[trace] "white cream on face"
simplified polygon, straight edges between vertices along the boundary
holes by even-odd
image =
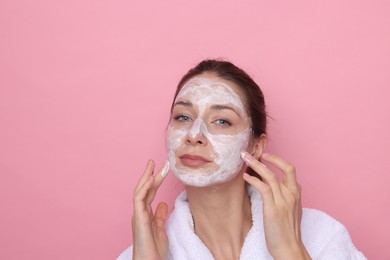
[[[240,156],[240,152],[248,148],[251,132],[249,126],[242,131],[231,135],[215,133],[215,130],[210,133],[208,127],[203,119],[206,109],[213,105],[225,105],[234,108],[241,116],[246,123],[249,122],[245,108],[239,96],[231,87],[217,79],[213,79],[196,77],[186,83],[177,96],[176,100],[191,102],[197,109],[197,118],[193,118],[192,125],[181,128],[168,126],[166,144],[167,142],[168,157],[172,171],[176,177],[186,185],[200,187],[207,186],[218,183],[225,182],[231,179],[239,172],[243,165],[243,162]],[[185,146],[185,141],[188,136],[194,138],[201,134],[211,146],[212,153],[210,156],[215,164],[215,167],[203,168],[192,168],[182,165],[178,165],[176,161],[177,151]]]

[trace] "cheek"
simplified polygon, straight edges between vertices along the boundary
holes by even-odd
[[[246,150],[248,148],[250,137],[250,130],[248,129],[235,136],[224,135],[220,135],[214,136],[211,140],[212,144],[215,149],[216,155],[218,158],[219,163],[232,160],[240,159],[240,154],[242,150]]]
[[[166,138],[166,144],[168,152],[175,152],[181,145],[183,141],[186,134],[186,131],[180,130],[173,130],[172,128],[168,128]]]

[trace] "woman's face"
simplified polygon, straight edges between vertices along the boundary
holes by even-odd
[[[237,85],[229,81],[219,78],[214,74],[207,73],[194,77],[185,84],[175,99],[166,139],[169,159],[172,171],[185,185],[203,187],[218,183],[225,182],[231,179],[242,169],[243,163],[240,156],[240,151],[248,149],[251,132],[251,122],[244,105],[245,97]]]

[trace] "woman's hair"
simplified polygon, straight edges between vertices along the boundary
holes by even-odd
[[[251,119],[252,137],[255,139],[266,133],[267,125],[267,115],[265,109],[265,103],[263,93],[259,87],[247,73],[230,62],[221,60],[206,59],[202,61],[196,66],[188,71],[182,78],[178,84],[172,105],[173,107],[176,97],[185,83],[192,78],[201,74],[209,72],[210,73],[214,73],[219,77],[234,83],[240,88],[245,95],[246,99],[246,103],[245,105],[247,112]],[[248,168],[247,172],[253,176],[260,177],[253,170]]]
[[[267,115],[265,109],[265,103],[263,94],[259,87],[247,73],[230,62],[221,60],[213,60],[209,59],[200,62],[198,65],[188,71],[182,78],[178,84],[174,99],[175,100],[183,85],[190,79],[201,74],[209,72],[214,73],[219,77],[234,83],[242,90],[246,97],[247,103],[245,104],[247,112],[251,119],[252,127],[252,134],[254,138],[260,137],[261,135],[266,133],[267,123]],[[173,100],[172,107],[173,108],[174,101]]]

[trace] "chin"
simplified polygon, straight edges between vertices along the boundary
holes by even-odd
[[[234,179],[238,174],[238,173],[232,174],[234,173],[222,173],[222,174],[217,171],[217,172],[212,173],[209,175],[203,175],[197,174],[194,172],[189,173],[181,172],[173,172],[176,177],[186,186],[195,187],[208,187],[223,184],[228,182]]]

